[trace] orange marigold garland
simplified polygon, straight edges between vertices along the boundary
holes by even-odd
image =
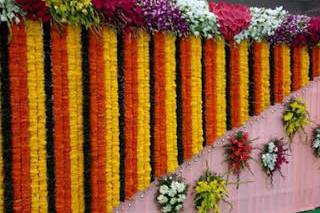
[[[239,62],[240,52],[240,48],[235,43],[231,43],[230,46],[230,53],[231,57],[230,66],[230,74],[231,72],[230,79],[230,91],[231,101],[230,105],[231,109],[231,126],[233,127],[237,127],[241,126],[241,115],[240,108],[241,102],[240,95],[240,80],[241,82],[239,65],[240,66]]]
[[[314,48],[313,46],[312,53],[312,74],[313,78],[320,76],[320,59],[319,61],[320,57],[320,46],[315,46]]]
[[[262,98],[263,100],[262,93],[262,68],[262,50],[261,52],[262,44],[259,42],[255,42],[253,45],[253,49],[254,65],[253,63],[254,69],[254,107],[255,115],[257,115],[261,113],[262,111]]]
[[[191,38],[181,38],[180,49],[181,74],[181,78],[182,98],[182,135],[184,155],[184,160],[192,158],[193,153],[192,152],[192,124],[191,101],[191,80],[190,82],[191,76],[191,53],[190,55],[191,47]]]
[[[124,66],[125,94],[124,98],[125,108],[125,187],[126,199],[131,198],[137,189],[137,112],[138,107],[137,80],[137,41],[134,34],[132,32],[128,32],[124,34]]]
[[[29,135],[28,130],[29,126],[28,119],[28,108],[27,79],[26,36],[25,26],[22,24],[12,26],[12,39],[9,48],[9,60],[10,80],[11,108],[12,140],[12,168],[13,190],[14,197],[13,200],[13,207],[15,212],[20,212],[24,211],[29,212],[31,211],[31,191],[30,168],[30,161],[29,138],[28,140]]]
[[[206,140],[208,145],[211,145],[217,137],[216,132],[216,124],[217,120],[215,119],[217,114],[216,107],[216,59],[215,61],[216,55],[216,42],[212,39],[210,39],[205,41],[204,53],[205,63],[205,112],[206,134]]]
[[[276,45],[274,48],[274,80],[273,78],[274,84],[274,98],[276,103],[278,103],[282,102],[283,98],[283,74],[282,65],[283,61],[282,50],[282,45]]]
[[[67,61],[66,40],[67,32],[64,28],[61,34],[57,29],[53,27],[51,32],[52,40],[52,60],[53,68],[52,66],[53,80],[53,94],[55,98],[53,106],[54,120],[54,129],[55,131],[54,136],[55,170],[55,199],[56,211],[59,212],[69,211],[71,208],[71,194],[70,163],[70,154],[69,156],[70,144],[69,134],[70,130],[69,124],[68,105],[67,67],[68,69]]]
[[[291,89],[293,91],[295,91],[301,88],[301,56],[300,58],[301,52],[301,47],[299,46],[294,46],[293,49],[293,61],[292,76],[293,74]]]
[[[165,138],[166,138],[166,128],[165,123],[163,120],[166,112],[164,103],[165,103],[166,94],[164,89],[166,80],[165,71],[165,35],[161,32],[154,34],[154,101],[155,99],[154,108],[154,146],[155,172],[155,176],[158,177],[166,173],[167,169],[167,150]]]

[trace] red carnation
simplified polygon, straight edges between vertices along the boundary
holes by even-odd
[[[209,5],[210,7],[210,11],[214,13],[217,17],[220,28],[221,33],[223,34],[226,40],[230,42],[233,41],[233,38],[242,31],[248,28],[249,25],[251,20],[251,16],[249,8],[245,5],[228,3],[222,2],[215,3],[210,1]]]
[[[50,13],[48,8],[43,0],[16,0],[16,2],[19,6],[26,14],[27,18],[31,19],[32,20],[39,20],[39,19],[44,22],[48,22],[51,18]]]

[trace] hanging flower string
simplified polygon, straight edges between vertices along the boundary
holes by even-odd
[[[304,130],[304,126],[310,122],[309,120],[309,116],[304,103],[299,99],[291,99],[286,105],[286,109],[283,114],[282,119],[288,138],[289,136],[290,142],[292,142],[293,136],[300,130],[304,133],[306,138],[307,136],[306,132]],[[305,140],[303,141],[307,141],[307,138],[303,139]]]
[[[247,169],[253,174],[248,161],[252,159],[251,155],[253,148],[251,144],[253,142],[248,139],[248,133],[240,131],[239,131],[230,139],[230,143],[223,146],[226,158],[225,161],[228,165],[228,173],[230,173],[236,176],[237,180],[236,184],[238,189],[239,187],[240,179],[240,175],[243,170]]]
[[[156,201],[158,205],[161,210],[161,212],[168,213],[176,213],[181,211],[183,207],[183,204],[187,196],[188,189],[188,185],[183,181],[183,179],[175,175],[170,175],[170,176],[162,178],[159,181],[158,189],[156,195]]]
[[[289,163],[288,159],[288,149],[284,143],[282,139],[274,139],[265,145],[261,154],[261,161],[263,169],[266,173],[271,179],[271,183],[273,183],[273,177],[274,173],[278,171],[283,178],[283,176],[281,170],[283,165]]]

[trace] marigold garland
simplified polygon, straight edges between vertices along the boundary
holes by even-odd
[[[293,59],[292,78],[292,83],[291,87],[292,91],[295,91],[301,88],[302,84],[302,79],[301,60],[300,56],[302,51],[300,47],[301,46],[297,46],[293,47]]]
[[[265,110],[270,104],[270,65],[269,61],[270,55],[270,46],[267,42],[263,41],[261,43],[261,72],[262,70],[261,79],[262,101],[261,108],[262,106],[261,110]]]
[[[166,173],[167,169],[167,144],[165,143],[166,133],[166,126],[164,121],[163,123],[163,118],[166,118],[166,112],[165,108],[166,94],[164,89],[166,84],[166,70],[165,63],[166,65],[165,48],[165,34],[161,32],[154,34],[154,75],[155,73],[154,80],[154,115],[154,146],[155,172],[155,176],[158,177]]]
[[[248,88],[249,83],[249,79],[248,50],[248,41],[242,41],[239,45],[239,56],[240,86],[240,125],[244,124],[248,119],[249,117],[249,86]]]
[[[68,72],[67,71],[69,98],[69,106],[70,138],[70,154],[71,176],[71,209],[75,211],[84,211],[84,200],[83,173],[84,169],[83,156],[83,136],[82,115],[83,117],[82,108],[82,80],[81,57],[81,51],[77,51],[81,49],[81,28],[74,26],[69,26],[67,30],[68,30],[67,38],[67,42]]]
[[[175,171],[178,165],[177,159],[178,155],[177,144],[177,134],[176,111],[176,96],[175,69],[176,65],[175,58],[175,41],[176,37],[172,34],[167,33],[165,36],[165,73],[166,71],[165,78],[166,76],[165,85],[166,97],[165,103],[166,113],[165,111],[166,127],[166,132],[167,154],[167,172],[171,172]]]
[[[201,38],[192,36],[191,39],[191,49],[188,51],[191,51],[191,78],[189,79],[191,82],[191,101],[192,129],[192,149],[193,155],[198,154],[202,149],[203,141],[202,118],[202,98],[201,91],[202,93],[201,74]]]
[[[27,57],[28,83],[29,116],[29,132],[30,136],[29,140],[30,148],[30,169],[32,201],[32,206],[31,210],[37,212],[48,212],[47,195],[47,185],[46,152],[46,147],[45,108],[44,79],[43,48],[43,44],[42,37],[38,36],[42,34],[42,28],[40,22],[28,21],[26,24]]]
[[[315,46],[314,48],[313,46],[312,53],[312,72],[313,78],[320,76],[320,59],[319,61],[320,55],[320,46]]]
[[[90,161],[91,185],[90,183],[91,191],[91,211],[95,212],[106,208],[106,197],[110,195],[106,193],[107,186],[105,188],[106,181],[113,176],[106,176],[106,163],[111,164],[111,162],[106,162],[107,148],[111,149],[107,147],[105,138],[106,132],[106,128],[105,89],[104,63],[103,56],[104,55],[103,48],[103,41],[100,35],[96,35],[90,32],[89,37],[89,48],[88,55],[89,53],[90,76],[90,144]],[[111,144],[111,139],[107,144]],[[103,54],[96,54],[101,53]]]
[[[151,170],[150,165],[150,129],[150,105],[149,98],[150,100],[149,75],[149,34],[144,31],[137,31],[138,55],[137,61],[138,67],[137,71],[138,81],[138,119],[137,150],[138,157],[137,160],[138,170],[137,174],[138,178],[138,190],[143,190],[149,185],[150,181],[150,174]]]
[[[137,86],[138,82],[137,75],[137,55],[138,57],[137,41],[134,34],[131,32],[129,32],[124,35],[124,82],[125,94],[124,98],[125,108],[125,185],[126,199],[131,198],[137,189],[137,129],[138,101]]]
[[[106,144],[106,181],[107,207],[106,211],[111,212],[113,207],[118,206],[120,198],[120,177],[119,170],[120,166],[119,129],[119,113],[118,96],[117,65],[117,34],[115,30],[111,28],[103,28],[102,34],[103,38],[103,53],[105,73],[105,95],[106,132],[105,138]]]
[[[305,87],[309,82],[309,74],[310,58],[308,48],[308,46],[305,46],[301,47],[300,55],[300,59],[301,65],[300,64],[301,70],[301,87]]]
[[[190,52],[191,46],[191,39],[187,37],[185,38],[181,38],[180,49],[180,61],[181,66],[180,70],[181,74],[181,87],[182,93],[181,91],[182,99],[182,135],[183,151],[184,151],[183,155],[185,160],[192,158],[192,151],[193,147],[192,140],[192,128],[191,123],[192,125],[191,98],[191,92],[187,92],[191,90],[191,50]]]
[[[66,46],[67,32],[64,27],[62,34],[54,27],[51,29],[52,43],[52,56],[53,92],[55,99],[53,106],[54,120],[54,126],[55,132],[54,136],[55,170],[55,199],[56,211],[59,212],[67,211],[71,209],[71,194],[70,163],[70,154],[69,156],[70,145],[69,132],[70,132],[68,108],[69,103],[67,99],[68,95],[68,81],[67,76],[68,62]]]
[[[12,168],[13,200],[13,209],[16,211],[31,211],[31,202],[32,198],[31,193],[30,164],[30,151],[28,142],[29,134],[29,125],[28,116],[29,112],[28,103],[27,60],[26,33],[24,24],[12,25],[12,39],[9,48],[9,60],[10,80],[11,108],[12,112],[11,117],[11,130],[16,134],[12,134],[11,146],[12,150]]]

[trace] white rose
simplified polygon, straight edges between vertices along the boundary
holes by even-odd
[[[159,195],[157,198],[157,199],[160,204],[164,204],[164,203],[168,202],[168,198],[167,197],[163,195]]]
[[[161,194],[167,194],[169,191],[169,187],[166,185],[161,185],[160,188],[160,190],[159,190]]]

